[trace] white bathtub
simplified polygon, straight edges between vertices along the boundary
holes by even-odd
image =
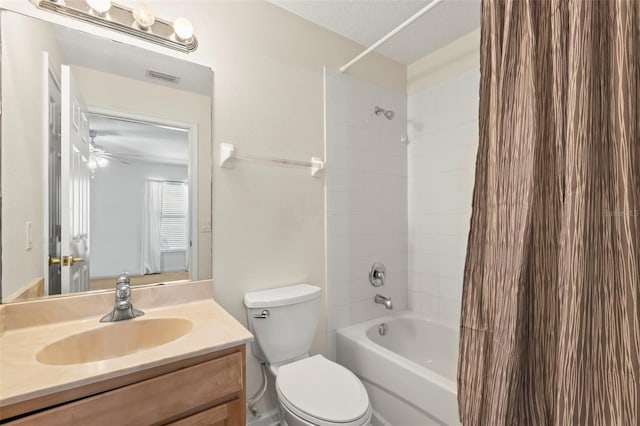
[[[374,419],[380,425],[405,426],[458,425],[456,386],[456,372],[458,352],[458,328],[431,321],[419,313],[405,311],[338,330],[336,346],[337,361],[351,370],[364,382],[374,410]],[[384,336],[378,332],[382,323],[386,324],[387,330]]]

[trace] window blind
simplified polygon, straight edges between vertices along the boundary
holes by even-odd
[[[188,238],[187,234],[188,208],[188,184],[179,182],[164,182],[162,196],[162,208],[160,229],[161,251],[173,251],[186,250]]]

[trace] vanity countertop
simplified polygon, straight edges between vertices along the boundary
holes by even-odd
[[[0,408],[63,391],[127,375],[185,359],[218,351],[249,342],[254,339],[250,332],[212,299],[212,281],[204,281],[196,283],[170,285],[132,290],[134,306],[145,311],[145,316],[125,321],[145,321],[158,318],[180,318],[190,320],[193,326],[186,334],[168,343],[122,356],[105,360],[65,365],[47,365],[39,362],[35,355],[47,345],[69,336],[103,327],[114,327],[119,323],[99,323],[100,318],[113,306],[113,292],[91,295],[52,299],[48,307],[25,304],[3,305],[4,333],[0,332]],[[17,310],[21,310],[20,315],[27,318],[12,322]],[[188,293],[193,296],[172,297],[172,292]],[[94,315],[84,316],[86,310],[93,310]],[[89,307],[81,307],[83,296],[86,302]],[[29,319],[30,313],[38,317]],[[94,311],[99,305],[104,309]]]

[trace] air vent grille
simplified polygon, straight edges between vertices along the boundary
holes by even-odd
[[[157,71],[151,70],[147,70],[147,74],[146,72],[147,77],[160,80],[167,82],[176,84],[179,82],[180,78],[176,76],[169,74],[164,73]]]

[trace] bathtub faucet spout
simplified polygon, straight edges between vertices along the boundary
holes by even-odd
[[[377,294],[374,299],[375,303],[384,305],[386,309],[390,310],[394,308],[393,307],[392,302],[390,297],[386,297],[380,294]]]

